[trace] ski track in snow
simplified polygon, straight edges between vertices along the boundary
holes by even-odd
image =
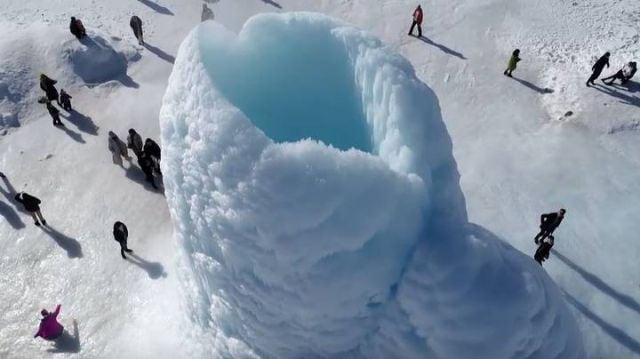
[[[389,0],[373,7],[368,0],[223,1],[210,5],[221,22],[236,32],[253,13],[264,11],[295,10],[318,10],[369,30],[406,56],[440,99],[444,120],[451,134],[470,219],[499,235],[526,254],[533,254],[538,215],[565,205],[568,217],[557,232],[556,251],[544,267],[563,289],[578,320],[590,358],[640,358],[640,290],[636,278],[640,248],[636,245],[638,189],[638,85],[629,89],[586,89],[584,85],[593,61],[607,50],[612,52],[611,67],[602,74],[616,72],[623,63],[639,57],[637,23],[640,7],[635,1],[484,0],[426,3],[423,31],[428,40],[422,41],[405,36],[415,2]],[[180,285],[189,293],[190,280],[175,261],[169,215],[163,197],[147,190],[111,163],[104,134],[113,129],[123,138],[128,127],[135,127],[144,137],[159,138],[157,118],[173,56],[185,35],[199,20],[200,1],[134,1],[26,0],[9,2],[0,15],[2,34],[16,34],[36,20],[65,35],[70,15],[78,15],[87,27],[134,44],[127,20],[134,12],[143,19],[149,49],[138,49],[143,57],[130,63],[126,73],[139,85],[138,89],[111,82],[88,90],[73,76],[58,73],[45,53],[40,57],[28,48],[58,45],[24,43],[16,71],[28,70],[6,78],[4,51],[0,63],[0,126],[16,126],[0,139],[0,166],[15,189],[28,191],[43,199],[43,214],[59,232],[58,241],[71,238],[80,242],[83,258],[70,258],[55,239],[33,226],[29,217],[19,212],[0,225],[2,255],[0,263],[2,297],[0,326],[0,358],[48,357],[48,343],[33,340],[40,309],[62,303],[61,322],[71,329],[71,317],[78,320],[82,357],[196,357],[216,347],[222,356],[247,356],[244,346],[217,333],[197,333],[183,316]],[[33,103],[38,72],[47,72],[72,94],[74,107],[98,126],[98,137],[63,118],[68,131],[55,130],[42,106]],[[147,260],[161,263],[168,276],[152,280],[147,271],[123,262],[111,234],[111,224],[119,218],[129,225],[132,249]],[[500,75],[514,47],[521,48],[523,58],[511,81]],[[1,196],[4,213],[11,213],[12,203]],[[575,115],[558,122],[558,117],[570,110]],[[58,35],[44,41],[60,41]],[[547,87],[554,92],[540,94]]]

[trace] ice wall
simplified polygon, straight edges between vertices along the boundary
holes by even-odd
[[[201,296],[193,307],[195,319],[244,342],[264,357],[297,357],[578,358],[581,353],[581,338],[557,288],[538,266],[487,231],[468,223],[451,146],[435,94],[417,79],[410,64],[367,34],[319,14],[258,15],[247,22],[238,36],[212,22],[200,25],[182,44],[161,112],[165,183],[176,231],[192,266]]]

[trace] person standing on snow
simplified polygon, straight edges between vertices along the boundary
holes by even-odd
[[[128,130],[129,134],[127,138],[127,144],[128,148],[132,149],[137,158],[141,158],[140,157],[143,153],[143,145],[141,136],[133,129],[132,128]]]
[[[156,172],[160,174],[161,173],[160,168],[161,150],[158,144],[154,141],[149,138],[145,140],[144,150],[145,154],[147,154],[153,162],[153,167]]]
[[[138,158],[138,163],[142,170],[145,175],[145,180],[151,184],[154,189],[159,189],[155,183],[153,173],[154,169],[154,165],[153,161],[148,154],[143,152]]]
[[[209,20],[214,20],[215,16],[213,12],[207,5],[203,3],[202,6],[201,21],[203,22]]]
[[[599,77],[606,64],[607,69],[608,67],[609,69],[609,61],[610,53],[606,52],[601,58],[597,60],[597,62],[593,65],[592,70],[592,74],[586,83],[587,88],[591,86],[589,85],[594,85],[594,81]]]
[[[621,83],[624,84],[630,80],[635,74],[637,70],[636,62],[628,62],[623,68],[613,75],[609,77],[601,79],[606,85],[612,85],[617,79],[621,80]],[[611,82],[607,82],[608,79]]]
[[[423,19],[423,13],[422,9],[420,5],[418,5],[413,14],[413,21],[409,32],[408,35],[413,36],[413,31],[416,26],[417,26],[418,32],[418,37],[422,37],[422,31],[421,26]]]
[[[72,110],[72,108],[70,100],[72,97],[62,89],[61,88],[60,95],[60,104],[64,110],[68,111],[68,112]]]
[[[59,110],[50,102],[52,101],[46,101],[46,107],[53,120],[53,125],[56,126],[62,126],[63,124],[60,119],[59,114]]]
[[[48,312],[46,309],[42,309],[41,314],[43,318],[42,318],[40,323],[38,332],[34,336],[34,338],[41,337],[46,340],[54,340],[59,337],[63,334],[64,328],[61,324],[57,322],[57,317],[60,311],[61,306],[59,303],[53,313]]]
[[[43,74],[40,74],[40,88],[45,91],[46,95],[48,101],[56,101],[60,105],[59,99],[59,95],[55,85],[57,81],[50,78]]]
[[[567,210],[561,208],[558,212],[550,213],[541,215],[540,226],[541,231],[538,233],[534,239],[534,243],[538,244],[546,238],[548,237],[553,240],[554,238],[552,235],[555,230],[561,223]]]
[[[119,138],[113,131],[109,131],[108,137],[109,135],[108,146],[109,149],[112,153],[114,163],[124,168],[123,164],[122,157],[130,161],[126,144],[121,140]]]
[[[41,200],[35,197],[24,192],[20,192],[13,198],[19,203],[23,204],[25,210],[31,214],[35,222],[34,224],[37,226],[40,226],[39,218],[42,223],[42,225],[46,225],[47,223],[42,214],[39,205],[41,204]]]
[[[124,252],[130,253],[134,251],[130,250],[127,245],[128,235],[128,230],[125,224],[119,221],[115,221],[113,228],[113,232],[114,238],[120,245],[121,249],[121,255],[123,259],[127,259]]]
[[[522,59],[519,57],[520,51],[519,49],[515,49],[513,52],[511,57],[508,63],[508,68],[504,71],[504,75],[511,77],[512,77],[512,72],[516,69],[517,65],[517,63]]]
[[[71,19],[69,27],[71,33],[79,40],[86,36],[86,31],[81,20],[74,18],[76,17],[71,17]]]
[[[538,247],[534,255],[534,259],[542,266],[542,262],[549,258],[550,251],[554,244],[554,240],[553,236],[549,236],[548,241],[544,240],[542,240],[542,241]]]
[[[140,18],[135,15],[131,17],[130,22],[130,26],[132,29],[134,33],[134,35],[138,41],[140,45],[144,45],[143,34],[142,26],[142,22]]]

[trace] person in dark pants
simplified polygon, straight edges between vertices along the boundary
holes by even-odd
[[[620,70],[613,75],[602,79],[603,82],[608,85],[612,85],[617,79],[621,80],[621,84],[624,84],[630,80],[635,74],[637,70],[636,62],[629,62]],[[611,80],[608,83],[607,80]]]
[[[148,155],[151,160],[152,160],[153,168],[158,174],[161,174],[160,166],[161,154],[161,149],[159,145],[154,141],[149,138],[146,138],[144,146],[144,153]]]
[[[550,251],[554,244],[554,240],[553,236],[549,236],[548,241],[544,240],[542,240],[542,241],[538,247],[534,255],[534,259],[541,265],[545,260],[549,258]]]
[[[138,41],[140,45],[144,45],[143,34],[142,26],[142,22],[140,18],[135,15],[131,17],[130,22],[130,26],[132,29],[134,33],[134,35]]]
[[[24,192],[20,192],[13,198],[19,203],[23,204],[25,210],[31,214],[35,222],[35,226],[40,226],[39,218],[43,225],[47,224],[46,220],[44,219],[39,206],[41,203],[40,199]]]
[[[508,63],[508,67],[507,68],[504,72],[503,74],[507,76],[512,77],[512,72],[516,69],[517,65],[517,63],[522,59],[519,57],[520,51],[519,49],[515,49],[513,52],[511,57]]]
[[[534,241],[537,245],[546,238],[548,237],[552,240],[555,238],[551,235],[555,230],[561,223],[567,210],[561,208],[558,212],[543,214],[541,216],[540,232],[535,236]]]
[[[413,14],[413,21],[409,32],[408,35],[412,36],[414,28],[417,26],[418,32],[418,37],[422,37],[422,31],[421,26],[423,19],[423,13],[422,9],[420,5],[418,5]]]
[[[53,124],[54,126],[58,126],[63,125],[63,124],[60,119],[59,115],[59,111],[55,106],[54,107],[50,101],[47,101],[46,104],[47,109],[53,120]]]
[[[66,92],[62,89],[61,88],[60,95],[60,104],[62,108],[68,112],[72,110],[71,102],[70,101],[72,97]]]
[[[127,147],[131,149],[138,158],[143,154],[143,145],[141,136],[132,128],[128,131],[129,135],[127,138]]]
[[[128,235],[128,230],[125,224],[119,221],[114,223],[113,230],[114,239],[120,244],[121,250],[121,255],[123,259],[127,259],[124,252],[130,253],[134,251],[130,250],[127,245]]]
[[[45,91],[46,95],[48,101],[55,101],[60,104],[58,91],[55,87],[56,81],[41,73],[40,78],[40,88]]]
[[[76,17],[71,17],[71,19],[69,27],[71,33],[79,40],[86,36],[86,31],[81,20],[74,18]]]
[[[597,62],[593,65],[592,70],[593,71],[591,76],[588,80],[586,84],[587,87],[590,87],[590,85],[594,85],[594,81],[599,77],[606,64],[607,69],[609,66],[609,61],[610,53],[606,52],[601,58],[597,60]]]
[[[155,183],[153,174],[154,166],[153,162],[150,157],[147,153],[143,153],[142,155],[138,157],[138,162],[142,170],[145,175],[145,180],[151,184],[154,189],[159,189]]]

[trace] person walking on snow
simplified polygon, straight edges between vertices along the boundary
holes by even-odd
[[[512,55],[509,60],[507,69],[504,71],[504,75],[511,77],[512,77],[512,73],[517,67],[517,63],[522,59],[519,57],[520,51],[519,49],[515,49],[512,54]]]
[[[81,20],[74,18],[76,17],[71,17],[71,19],[69,27],[71,33],[79,40],[86,36],[86,31]]]
[[[201,21],[203,22],[209,20],[214,20],[215,16],[213,12],[207,5],[203,3],[202,6]]]
[[[55,101],[60,104],[58,91],[55,87],[56,81],[41,73],[40,78],[40,88],[45,92],[48,101]]]
[[[61,306],[59,303],[53,313],[48,312],[46,309],[42,309],[41,313],[42,317],[39,327],[38,332],[34,336],[34,338],[40,337],[48,341],[55,340],[63,334],[64,328],[61,324],[57,322],[57,317],[60,311]]]
[[[109,135],[108,146],[109,149],[112,153],[114,163],[124,168],[123,164],[122,157],[130,161],[126,144],[121,140],[119,138],[113,131],[109,131],[108,137]]]
[[[542,241],[538,247],[534,255],[534,259],[542,266],[542,262],[549,258],[550,251],[554,244],[554,240],[553,236],[549,236],[548,241],[544,240],[542,240]]]
[[[552,234],[555,230],[561,223],[567,210],[561,208],[558,212],[550,213],[541,215],[540,224],[540,231],[534,239],[534,243],[538,244],[546,238],[548,237],[553,240],[554,238]]]
[[[41,200],[29,194],[24,192],[20,192],[13,198],[19,203],[23,204],[25,210],[31,214],[36,226],[40,226],[39,218],[42,223],[42,225],[46,225],[47,223],[42,214],[39,205],[41,204]]]
[[[142,26],[142,22],[140,18],[135,15],[131,17],[130,22],[130,26],[132,29],[134,33],[134,35],[138,41],[140,45],[144,45],[143,34]]]
[[[125,224],[119,221],[115,221],[113,228],[113,232],[114,238],[120,245],[121,249],[121,255],[123,259],[127,259],[124,252],[130,253],[134,251],[130,250],[127,245],[128,235],[128,230]]]
[[[408,35],[413,36],[413,31],[416,26],[417,26],[418,32],[418,37],[422,37],[422,31],[421,26],[423,19],[423,13],[422,9],[420,5],[418,5],[413,14],[413,21],[409,32]]]
[[[72,108],[70,100],[72,98],[68,93],[63,90],[65,89],[61,89],[60,94],[60,104],[64,110],[68,112],[72,110]]]
[[[156,172],[160,174],[161,173],[160,168],[161,150],[158,144],[154,141],[149,138],[145,140],[144,150],[145,154],[147,154],[153,162],[153,167]]]
[[[143,153],[143,145],[141,136],[133,129],[129,129],[129,134],[127,138],[127,144],[128,148],[132,149],[137,158],[141,158],[140,157]]]
[[[59,114],[59,110],[50,102],[52,101],[46,101],[46,107],[53,120],[53,125],[56,126],[62,126],[63,124],[60,119]]]
[[[142,170],[145,175],[145,180],[151,184],[154,189],[159,189],[155,183],[153,173],[154,169],[154,165],[153,161],[148,154],[143,152],[138,158],[138,163]]]
[[[609,61],[610,53],[606,52],[601,58],[597,60],[597,62],[593,65],[592,70],[592,74],[586,83],[587,88],[591,86],[589,85],[594,85],[594,81],[599,77],[606,64],[607,69],[608,67],[609,69]]]
[[[617,79],[621,80],[621,83],[624,84],[630,80],[635,74],[637,70],[636,62],[628,62],[623,68],[613,75],[602,79],[603,82],[608,85],[612,85]],[[607,82],[608,79],[611,82]]]

